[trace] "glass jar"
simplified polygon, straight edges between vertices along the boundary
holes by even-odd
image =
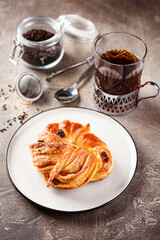
[[[33,68],[38,69],[47,69],[53,67],[59,63],[64,55],[64,51],[62,41],[62,35],[61,31],[75,38],[80,41],[85,42],[90,42],[94,41],[98,34],[97,30],[93,23],[89,20],[78,15],[74,14],[70,14],[64,15],[59,16],[57,20],[44,16],[35,16],[24,19],[20,24],[17,29],[17,37],[14,41],[14,47],[11,54],[10,53],[9,59],[15,66],[21,58],[26,66]],[[32,39],[31,33],[36,31],[38,32],[39,30],[44,31],[53,36],[46,40],[44,39],[40,41],[36,39]],[[30,38],[26,37],[30,32]]]
[[[21,22],[17,29],[17,39],[13,41],[15,45],[12,53],[10,57],[10,59],[15,65],[21,58],[23,61],[26,66],[37,69],[47,69],[52,67],[58,64],[61,60],[64,54],[64,52],[62,40],[62,36],[60,26],[57,21],[51,18],[43,16],[34,16],[26,19]],[[47,40],[35,41],[29,40],[24,37],[24,36],[28,31],[35,30],[44,30],[52,34],[52,37],[48,38]],[[16,61],[15,58],[16,50],[18,50],[18,55]]]

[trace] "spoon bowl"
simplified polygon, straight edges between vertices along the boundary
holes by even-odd
[[[55,94],[55,98],[59,101],[61,101],[65,103],[72,102],[74,101],[78,98],[79,94],[77,89],[77,85],[76,87],[75,84],[74,85],[68,88],[58,90]]]

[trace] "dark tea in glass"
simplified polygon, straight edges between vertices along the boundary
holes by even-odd
[[[112,95],[124,95],[129,93],[135,91],[140,84],[144,61],[144,57],[146,53],[145,46],[141,40],[136,37],[132,35],[125,33],[109,33],[111,34],[106,34],[99,38],[95,44],[95,82],[100,89],[105,92]]]
[[[129,93],[133,91],[140,85],[140,81],[142,72],[142,68],[140,71],[137,69],[137,65],[133,64],[139,61],[138,56],[126,50],[118,49],[114,49],[116,50],[112,50],[106,51],[107,52],[101,54],[100,57],[107,62],[112,64],[112,67],[109,63],[108,69],[101,71],[97,68],[95,68],[95,75],[97,80],[96,82],[99,87],[104,91],[110,94],[117,95],[123,95]],[[114,64],[118,65],[122,65],[120,70],[121,74],[118,74],[117,68]],[[101,60],[99,60],[99,64],[101,67]]]
[[[101,54],[100,57],[107,61],[111,63],[118,64],[123,64],[121,65],[136,63],[138,61],[138,57],[136,56],[132,53],[126,50],[122,50],[114,49],[116,50],[111,50]]]

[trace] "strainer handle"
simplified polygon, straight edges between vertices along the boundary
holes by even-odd
[[[159,94],[160,88],[156,83],[151,81],[148,81],[142,85],[139,86],[139,90],[140,89],[143,87],[147,85],[151,85],[156,88],[157,92],[155,95],[145,97],[138,99],[137,103],[138,102],[140,102],[142,100],[147,99],[154,98]]]

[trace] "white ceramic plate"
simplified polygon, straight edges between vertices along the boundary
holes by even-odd
[[[52,109],[41,113],[31,118],[22,125],[14,134],[9,143],[6,156],[7,169],[11,181],[15,188],[27,198],[37,204],[47,208],[62,211],[74,212],[79,211],[89,210],[110,202],[122,194],[132,180],[136,170],[137,162],[137,153],[135,145],[132,138],[122,125],[110,117],[102,113],[92,110],[81,108],[66,107],[62,108]],[[114,169],[108,177],[102,181],[89,183],[81,188],[70,190],[66,190],[56,189],[52,187],[47,188],[42,176],[33,165],[28,145],[35,142],[37,138],[37,134],[43,131],[47,124],[54,122],[60,122],[66,119],[83,124],[84,125],[90,122],[91,131],[107,144],[114,158]]]

